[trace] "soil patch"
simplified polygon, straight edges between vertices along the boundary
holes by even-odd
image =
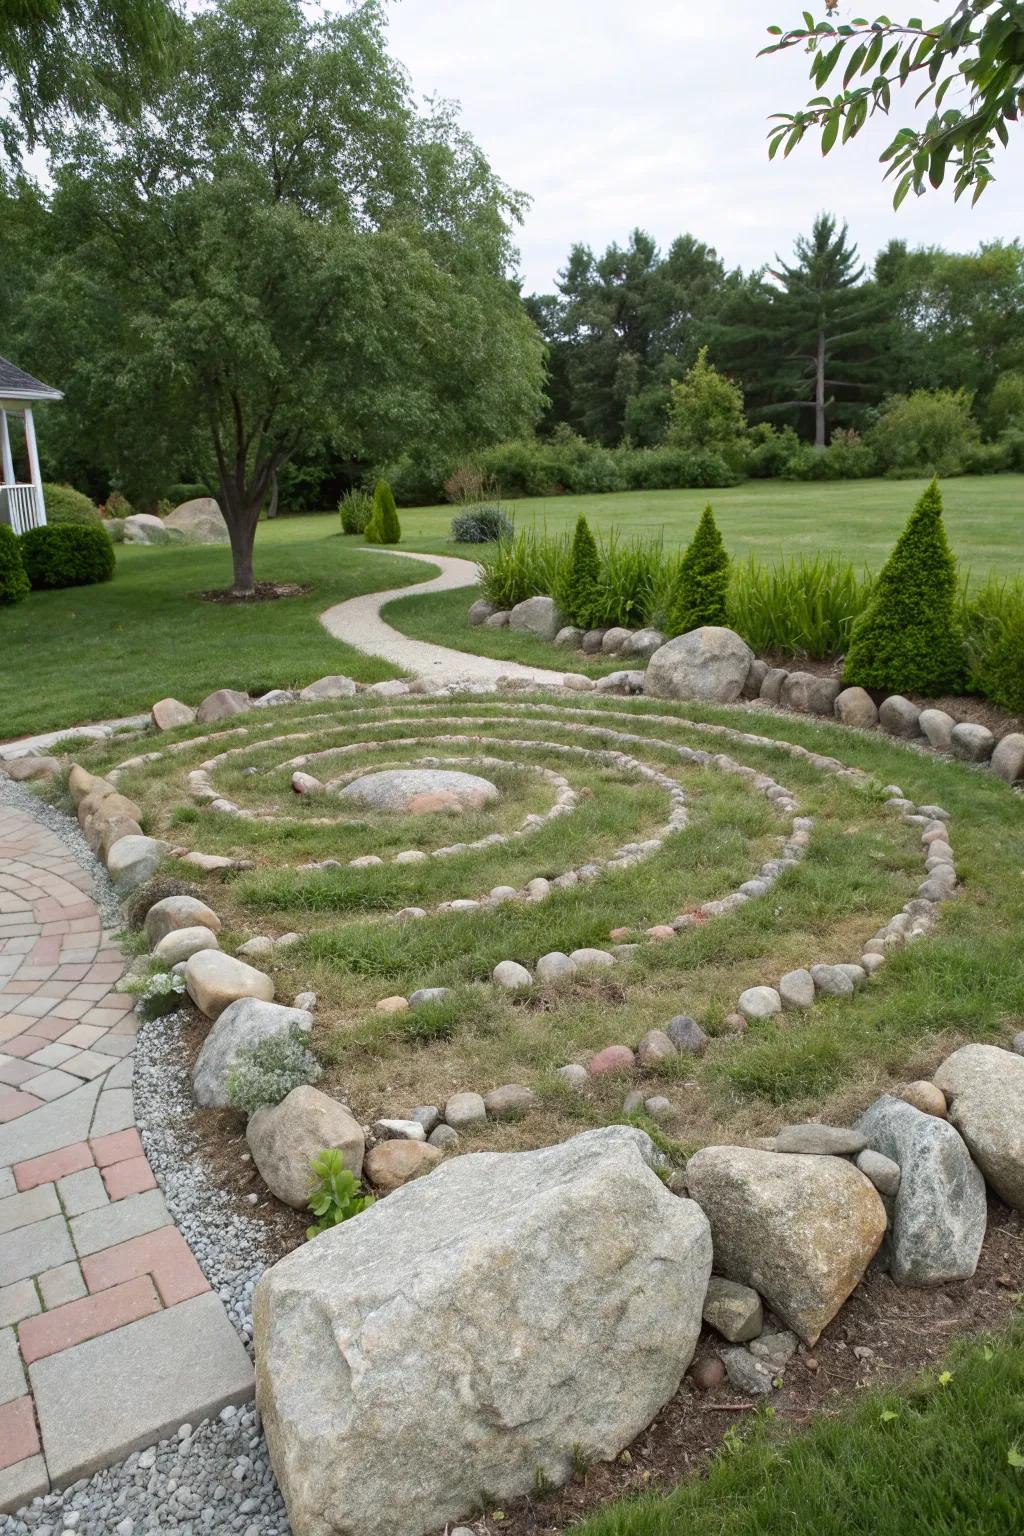
[[[305,596],[314,590],[313,584],[257,582],[251,595],[238,595],[230,589],[211,589],[194,594],[202,601],[232,605],[250,605],[256,603],[274,601],[281,599]]]

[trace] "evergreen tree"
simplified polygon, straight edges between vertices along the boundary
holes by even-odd
[[[696,360],[683,379],[672,383],[666,441],[687,450],[720,453],[729,461],[740,453],[747,436],[747,424],[744,412],[743,391],[736,383],[719,372],[709,360],[707,346],[702,346]]]
[[[845,683],[887,691],[935,694],[954,692],[966,685],[965,645],[956,615],[956,563],[948,544],[942,519],[942,496],[934,479],[918,502],[879,577],[868,607],[854,625],[844,671]]]
[[[388,482],[382,479],[376,483],[373,499],[373,511],[365,530],[365,542],[381,545],[398,544],[402,535],[395,500]]]
[[[560,606],[568,622],[585,629],[596,628],[600,617],[600,586],[601,564],[597,546],[585,516],[580,514],[577,521],[563,588],[560,594]]]
[[[678,635],[706,625],[724,625],[727,620],[727,597],[730,561],[709,504],[704,510],[694,536],[686,550],[680,566],[675,590],[668,617],[668,627],[671,635]]]

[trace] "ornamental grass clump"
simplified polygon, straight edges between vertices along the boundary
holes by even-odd
[[[935,479],[921,497],[877,581],[868,607],[853,628],[844,670],[845,683],[881,690],[935,695],[959,691],[967,684],[967,668],[963,633],[958,617],[956,563],[948,544],[942,519],[942,496]]]
[[[365,530],[365,542],[381,545],[397,544],[401,537],[401,530],[394,496],[388,483],[382,479],[377,482],[373,497],[373,511]]]
[[[668,616],[668,632],[672,635],[683,634],[706,625],[724,626],[727,622],[727,605],[730,561],[709,504],[704,510],[697,528],[680,564],[675,592]]]
[[[602,565],[595,540],[585,516],[581,514],[578,518],[561,588],[556,594],[560,608],[568,623],[588,630],[596,627],[601,621],[601,593]]]
[[[18,539],[10,527],[0,524],[0,606],[12,605],[22,600],[30,592],[30,583],[25,570]]]
[[[762,564],[753,557],[732,566],[728,599],[729,626],[742,636],[758,656],[778,655],[827,660],[846,653],[852,628],[869,603],[875,580],[869,571],[858,572],[851,562],[819,555]]]
[[[339,500],[338,507],[342,533],[346,535],[359,535],[365,533],[374,511],[373,499],[365,491],[354,488],[346,492]]]

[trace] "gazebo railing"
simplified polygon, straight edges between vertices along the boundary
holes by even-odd
[[[45,520],[39,509],[39,501],[35,487],[30,484],[2,484],[0,488],[0,521],[9,523],[14,533],[19,535],[34,527],[41,525]]]

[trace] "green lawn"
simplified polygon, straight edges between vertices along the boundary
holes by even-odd
[[[513,504],[519,527],[535,522],[557,532],[570,528],[580,512],[585,513],[596,533],[616,531],[622,537],[664,537],[667,546],[686,545],[707,502],[711,503],[730,554],[775,559],[803,553],[830,552],[859,563],[878,567],[891,549],[926,481],[869,480],[827,484],[750,481],[733,488],[650,492],[532,499]],[[948,534],[955,554],[973,576],[1020,574],[1024,566],[1024,475],[951,478],[942,484]],[[452,507],[402,509],[403,538],[414,548],[457,552],[446,542]]]
[[[256,579],[313,584],[307,596],[248,606],[203,602],[197,592],[230,585],[230,557],[226,547],[117,547],[117,570],[112,582],[92,587],[35,593],[15,608],[0,610],[0,739],[134,713],[169,693],[194,704],[214,688],[229,686],[256,692],[308,683],[326,673],[344,673],[369,682],[399,675],[389,664],[367,657],[329,637],[317,617],[329,605],[360,593],[430,579],[431,567],[373,553],[337,533],[337,517],[318,516],[260,525],[256,550]]]
[[[687,1482],[668,1494],[615,1504],[575,1530],[579,1536],[754,1536],[1017,1536],[1024,1526],[1024,1354],[1020,1327],[1003,1340],[960,1346],[949,1360],[950,1379],[943,1386],[937,1372],[929,1372],[907,1393],[870,1393],[840,1415],[819,1418],[806,1434],[788,1434],[764,1417],[748,1440],[729,1439],[704,1479]]]

